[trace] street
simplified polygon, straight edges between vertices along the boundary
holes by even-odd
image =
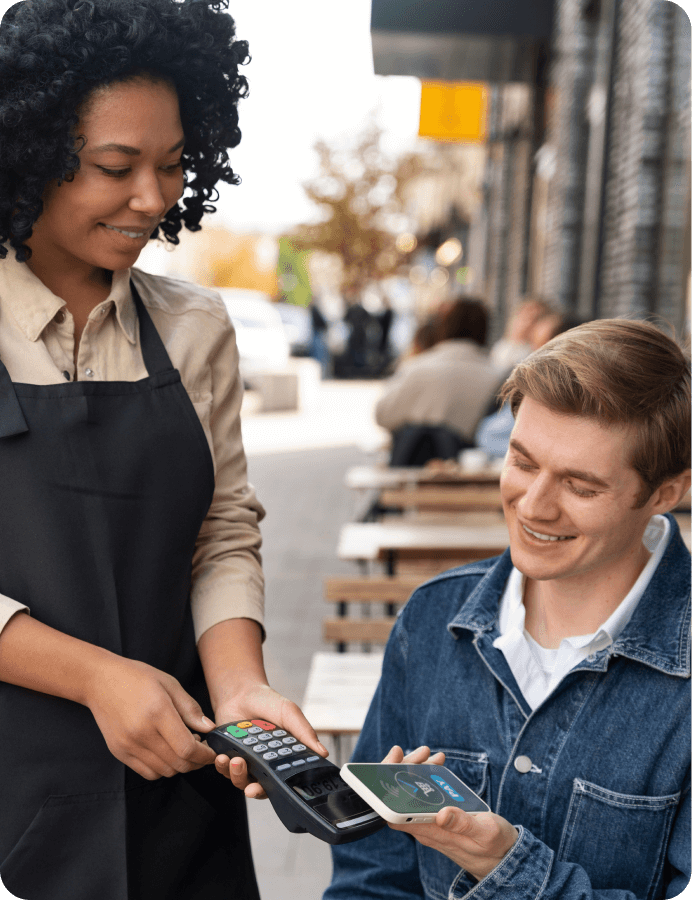
[[[347,467],[372,461],[384,435],[372,420],[372,407],[381,389],[381,382],[322,381],[310,409],[296,413],[264,414],[253,412],[253,398],[248,395],[243,416],[243,435],[248,454],[249,476],[268,512],[263,524],[263,561],[266,577],[266,626],[265,661],[270,683],[289,698],[301,703],[313,652],[325,648],[321,640],[321,620],[328,610],[322,598],[322,579],[329,575],[353,572],[352,567],[336,559],[335,551],[340,527],[352,517],[358,501],[342,482]],[[292,835],[283,828],[267,800],[248,803],[254,860],[262,898],[285,900],[318,900],[331,878],[330,847],[308,834]]]

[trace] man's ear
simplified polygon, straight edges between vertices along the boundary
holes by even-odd
[[[653,502],[652,514],[662,514],[674,509],[690,489],[692,474],[689,468],[679,475],[671,479],[666,480],[653,494],[651,499]]]

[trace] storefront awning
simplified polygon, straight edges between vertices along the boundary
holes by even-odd
[[[372,0],[371,32],[375,73],[385,75],[411,75],[430,80],[505,82],[533,82],[535,77],[536,48],[548,42],[552,31],[554,0],[427,0]]]

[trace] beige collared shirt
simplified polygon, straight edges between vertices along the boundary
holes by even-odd
[[[246,617],[263,623],[264,580],[261,567],[259,522],[265,513],[247,479],[247,467],[241,439],[240,411],[242,392],[234,330],[222,300],[216,292],[180,281],[148,274],[136,269],[114,272],[110,296],[92,311],[80,341],[76,372],[74,360],[74,321],[63,300],[54,294],[10,251],[5,260],[0,260],[0,356],[13,381],[35,384],[57,384],[66,380],[133,381],[147,377],[140,347],[137,316],[129,285],[131,276],[193,403],[209,443],[215,471],[215,490],[211,507],[201,528],[193,560],[191,605],[197,639],[210,627],[225,619]],[[0,630],[18,610],[30,610],[30,605],[0,594]]]

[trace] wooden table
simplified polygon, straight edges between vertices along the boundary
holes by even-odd
[[[388,488],[397,488],[409,485],[417,485],[430,484],[439,485],[488,484],[495,485],[499,483],[500,471],[498,467],[489,466],[477,471],[463,471],[457,466],[438,469],[431,467],[414,467],[410,468],[396,467],[354,466],[348,469],[345,476],[345,486],[355,490],[382,490]]]
[[[389,574],[394,574],[398,563],[401,559],[471,561],[501,554],[509,544],[508,527],[500,520],[492,524],[482,525],[440,524],[418,523],[403,519],[399,522],[349,523],[342,527],[337,551],[339,558],[347,560],[368,561],[384,560]]]
[[[313,656],[304,698],[300,708],[319,736],[329,735],[335,742],[337,762],[341,761],[340,739],[342,735],[357,735],[362,729],[369,706],[380,678],[383,657],[383,653],[338,653],[316,652]]]
[[[393,488],[386,488],[381,491],[379,500],[382,507],[433,511],[460,512],[476,510],[502,510],[502,503],[499,485],[482,483],[462,484],[436,484],[419,484]]]

